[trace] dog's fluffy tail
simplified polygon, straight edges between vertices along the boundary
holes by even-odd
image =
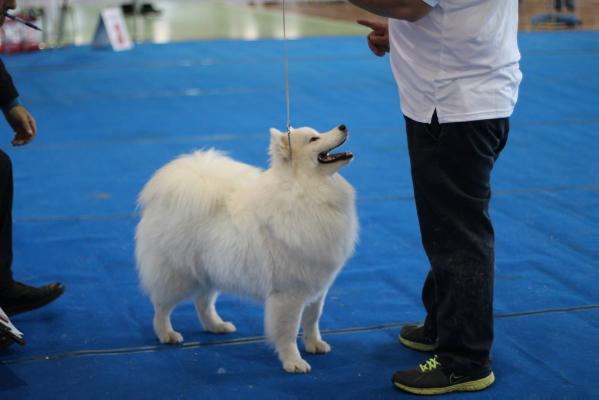
[[[196,215],[207,215],[216,213],[223,207],[227,197],[231,192],[240,187],[239,181],[247,180],[259,172],[257,168],[235,161],[218,151],[212,149],[205,151],[199,151],[179,157],[158,170],[145,186],[138,198],[138,204],[143,212],[155,207],[164,213],[180,215],[185,210]]]

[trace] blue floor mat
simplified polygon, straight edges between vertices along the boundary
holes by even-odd
[[[373,327],[374,329],[323,335],[334,349],[327,355],[307,355],[306,360],[314,367],[310,375],[289,375],[281,372],[280,367],[270,348],[262,340],[206,345],[192,344],[182,348],[167,347],[123,350],[98,354],[70,353],[49,360],[16,358],[0,364],[0,374],[4,375],[0,388],[16,398],[80,399],[120,398],[141,399],[153,398],[184,399],[243,399],[247,398],[300,399],[328,398],[349,399],[387,399],[399,396],[390,384],[390,376],[397,368],[411,368],[425,357],[402,347],[396,339],[397,328]],[[545,313],[539,315],[498,317],[496,323],[497,338],[493,360],[497,383],[482,393],[454,394],[450,398],[487,399],[559,398],[576,399],[593,398],[596,394],[593,389],[596,372],[591,368],[571,368],[572,360],[583,360],[599,351],[597,342],[588,342],[588,331],[596,331],[599,311],[595,310]],[[568,327],[569,335],[564,335],[564,326]],[[405,394],[401,397],[418,397]]]
[[[400,325],[424,317],[419,295],[428,264],[421,247],[411,187],[404,126],[388,61],[370,55],[362,37],[298,39],[289,43],[292,124],[326,130],[344,122],[352,132],[347,146],[357,157],[342,173],[356,187],[361,230],[359,246],[329,292],[321,325],[334,350],[327,356],[307,356],[314,372],[305,376],[287,376],[262,337],[263,306],[225,295],[219,298],[220,313],[237,324],[238,332],[221,337],[202,332],[191,303],[176,308],[172,323],[187,339],[182,347],[159,346],[151,329],[152,307],[138,286],[133,259],[133,233],[137,222],[136,195],[154,171],[177,155],[201,148],[219,148],[241,161],[266,168],[269,127],[284,128],[283,43],[275,40],[190,42],[165,45],[139,45],[129,52],[119,53],[76,47],[5,58],[25,104],[39,121],[39,138],[25,148],[4,148],[13,158],[15,174],[14,238],[16,278],[36,285],[56,279],[64,282],[68,290],[54,305],[15,317],[13,322],[26,334],[27,345],[0,353],[0,399],[229,398],[293,399],[297,398],[384,399],[398,396],[388,381],[394,369],[412,367],[424,358],[399,346],[396,339]],[[521,34],[520,41],[524,79],[507,146],[494,170],[492,212],[497,238],[496,297],[496,337],[493,355],[497,384],[485,391],[453,398],[596,398],[595,372],[599,350],[599,295],[597,291],[599,248],[599,115],[596,110],[599,98],[599,32]]]

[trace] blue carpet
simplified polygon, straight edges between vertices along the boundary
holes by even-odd
[[[424,358],[398,345],[396,338],[401,323],[421,320],[420,289],[428,266],[420,244],[411,186],[403,122],[388,62],[370,55],[362,37],[301,39],[289,43],[292,124],[327,130],[340,123],[347,124],[352,134],[347,146],[357,157],[343,172],[357,189],[361,234],[358,249],[329,292],[321,325],[334,351],[327,356],[306,356],[314,371],[306,376],[286,375],[262,337],[262,306],[225,295],[218,300],[221,314],[236,323],[238,332],[221,337],[202,332],[191,304],[182,304],[173,315],[173,324],[187,338],[184,346],[159,346],[151,329],[152,308],[138,287],[133,258],[133,232],[138,219],[135,207],[136,194],[154,171],[175,156],[200,148],[213,147],[227,151],[236,159],[263,167],[267,165],[268,128],[284,128],[285,118],[282,46],[281,41],[214,41],[138,46],[130,52],[116,53],[79,47],[4,58],[24,101],[39,122],[39,137],[30,146],[9,150],[15,168],[15,276],[34,285],[57,279],[67,284],[65,296],[46,308],[14,317],[14,323],[25,332],[29,344],[0,353],[0,399],[227,398],[294,399],[298,398],[383,399],[406,395],[394,391],[389,380],[394,369],[412,367]],[[598,399],[595,382],[599,350],[599,293],[596,289],[599,253],[599,113],[599,32],[522,34],[520,40],[524,76],[519,104],[511,122],[510,140],[495,169],[492,211],[497,234],[496,335],[493,355],[497,384],[482,393],[451,395],[455,398]]]

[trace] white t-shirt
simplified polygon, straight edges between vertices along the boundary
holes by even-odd
[[[402,112],[408,117],[421,123],[430,123],[435,109],[440,123],[467,121],[508,117],[512,114],[518,95],[518,89],[522,76],[519,67],[520,54],[517,43],[518,13],[518,0],[422,0],[434,8],[426,16],[415,22],[389,19],[390,51],[391,67],[399,89]]]

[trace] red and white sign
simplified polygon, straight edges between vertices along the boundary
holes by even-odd
[[[92,42],[92,46],[97,47],[112,46],[113,50],[117,51],[130,50],[133,46],[124,17],[120,8],[109,8],[102,11],[94,37]]]

